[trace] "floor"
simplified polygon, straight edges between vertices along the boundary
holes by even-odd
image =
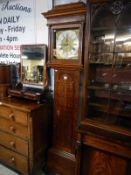
[[[11,170],[1,164],[0,165],[0,175],[18,175],[18,174]]]
[[[5,165],[0,164],[0,175],[21,175],[11,170],[4,166]],[[46,175],[43,173],[41,173],[41,175]]]

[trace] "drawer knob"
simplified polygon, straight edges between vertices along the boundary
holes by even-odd
[[[15,142],[14,141],[10,141],[10,145],[14,148],[15,148]]]
[[[9,119],[14,120],[14,114],[12,113],[10,114],[9,115]]]
[[[65,75],[63,78],[65,80],[69,79],[67,78],[69,77]]]
[[[11,163],[15,164],[15,157],[11,157],[10,160]]]
[[[14,133],[15,132],[15,128],[12,126],[10,126],[10,130]]]

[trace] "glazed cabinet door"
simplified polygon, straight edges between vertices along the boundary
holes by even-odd
[[[130,2],[123,4],[122,1],[119,1],[119,7],[120,8],[116,9],[116,2],[109,3],[105,3],[91,4],[90,14],[91,14],[90,39],[89,44],[88,61],[88,65],[87,102],[87,117],[89,122],[93,122],[104,126],[108,128],[108,130],[115,130],[120,133],[126,135],[131,136],[131,122],[130,118],[131,114],[131,61],[131,24],[130,20],[131,14],[131,4]],[[121,11],[114,11],[119,9]]]
[[[131,23],[130,19],[131,15],[131,2],[127,1],[123,3],[123,1],[110,1],[106,2],[98,1],[89,1],[88,15],[89,16],[87,23],[89,23],[87,35],[89,40],[84,44],[89,46],[85,51],[84,74],[84,88],[83,97],[86,102],[83,102],[84,115],[82,115],[79,129],[81,137],[78,143],[82,143],[81,162],[79,161],[81,166],[78,174],[83,175],[127,175],[131,174],[130,161],[131,163],[131,153],[130,149],[131,145],[131,75]]]

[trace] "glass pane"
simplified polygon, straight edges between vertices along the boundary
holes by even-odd
[[[76,29],[74,28],[72,29],[55,30],[54,31],[54,41],[56,38],[56,42],[54,44],[53,55],[55,59],[68,60],[76,60],[78,59],[79,49],[79,43],[80,33],[80,29]]]
[[[109,110],[110,106],[110,93],[111,81],[112,67],[114,60],[113,54],[114,46],[114,39],[115,35],[113,30],[100,30],[93,29],[91,32],[91,37],[89,53],[89,80],[88,84],[89,104],[88,108],[89,116],[93,118],[95,118],[95,120],[106,122],[108,121]]]
[[[116,34],[116,42],[115,40],[116,44],[116,48],[115,51],[117,52],[121,52],[122,54],[126,54],[126,52],[131,52],[131,28],[121,29],[118,28]]]
[[[103,3],[102,5],[98,4],[92,5],[91,28],[91,32],[88,57],[89,59],[88,74],[88,101],[87,99],[88,107],[88,113],[87,117],[96,121],[103,123],[108,124],[117,128],[122,128],[131,129],[131,20],[129,24],[127,12],[131,17],[131,5],[125,4],[127,5],[119,15],[113,14],[110,9],[111,5],[110,3]],[[126,13],[123,12],[127,9]]]
[[[91,27],[95,29],[111,29],[115,28],[115,17],[112,13],[110,9],[110,7],[108,3],[103,3],[99,4],[93,4],[91,7],[91,21],[92,25]]]

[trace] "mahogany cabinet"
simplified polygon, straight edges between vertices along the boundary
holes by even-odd
[[[48,145],[49,137],[48,139],[49,134],[50,112],[49,103],[47,102],[40,104],[35,103],[28,100],[13,98],[6,97],[0,101],[0,162],[9,167],[17,171],[21,174],[27,175],[28,174],[35,174],[33,175],[39,174],[41,169],[44,167],[46,159],[46,152]]]
[[[77,160],[77,174],[82,175],[127,175],[131,174],[131,75],[131,24],[130,20],[131,14],[131,1],[100,1],[89,1],[87,5],[88,10],[87,11],[86,27],[85,44],[86,47],[84,53],[84,74],[83,89],[81,98],[79,99],[82,104],[82,108],[78,130],[77,145],[78,145]]]

